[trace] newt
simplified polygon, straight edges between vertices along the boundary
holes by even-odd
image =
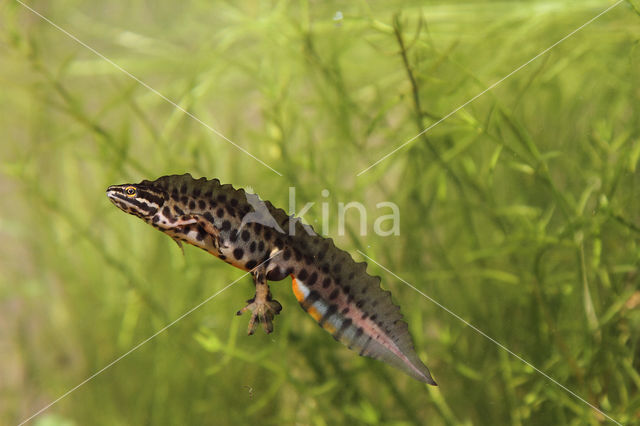
[[[301,307],[336,339],[361,355],[381,360],[399,369],[418,380],[432,385],[436,385],[428,369],[418,357],[405,321],[398,306],[392,302],[391,293],[380,288],[380,278],[366,274],[366,262],[356,263],[347,252],[336,247],[332,239],[317,235],[309,225],[251,194],[215,179],[194,179],[190,174],[162,176],[154,181],[144,180],[139,183],[108,186],[107,197],[120,209],[139,218],[168,235],[181,246],[183,242],[203,249],[231,265],[251,273],[255,286],[255,294],[236,315],[251,312],[247,334],[252,335],[260,322],[267,334],[273,332],[273,318],[283,310],[281,304],[272,298],[268,281],[280,281],[291,275],[293,292]]]

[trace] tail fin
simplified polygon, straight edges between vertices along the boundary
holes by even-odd
[[[433,385],[437,385],[427,368],[419,358],[416,352],[406,323],[403,319],[399,307],[392,302],[391,293],[380,288],[380,277],[374,277],[366,273],[366,262],[356,263],[348,253],[337,248],[331,239],[308,235],[295,241],[294,246],[313,260],[312,264],[305,266],[305,275],[294,278],[293,283],[294,294],[303,308],[324,328],[338,340],[361,355],[381,360],[403,371],[418,380]]]

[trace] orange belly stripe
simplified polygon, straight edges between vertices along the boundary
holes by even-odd
[[[292,274],[292,288],[295,296],[299,303],[303,303],[305,299],[305,295],[295,278]]]

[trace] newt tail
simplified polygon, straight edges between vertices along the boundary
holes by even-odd
[[[273,319],[283,308],[272,298],[267,281],[279,281],[291,275],[293,291],[301,307],[336,339],[361,355],[381,360],[403,371],[418,380],[432,385],[436,385],[429,371],[416,354],[410,334],[399,308],[392,302],[390,292],[380,289],[380,278],[366,274],[366,262],[356,263],[348,253],[336,247],[331,239],[318,236],[310,226],[301,224],[300,220],[254,195],[228,185],[222,185],[218,180],[194,179],[188,174],[162,177],[154,181],[145,180],[137,184],[114,185],[107,189],[108,198],[123,211],[137,216],[169,236],[179,244],[185,242],[205,250],[224,261],[243,270],[251,271],[256,287],[256,294],[238,314],[249,311],[251,315],[248,331],[251,335],[260,322],[267,333],[273,332]]]

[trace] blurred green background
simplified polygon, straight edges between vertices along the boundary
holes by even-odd
[[[192,246],[182,255],[170,239],[112,206],[104,195],[107,185],[187,172],[246,187],[286,209],[289,187],[295,187],[298,206],[317,202],[304,219],[312,224],[321,218],[321,201],[330,207],[329,234],[359,262],[358,248],[622,424],[640,423],[640,51],[640,3],[627,0],[359,178],[356,174],[611,5],[611,1],[318,2],[294,1],[207,2],[202,0],[125,2],[31,1],[27,4],[280,172],[274,173],[13,0],[0,6],[0,424],[19,423],[243,274]],[[35,425],[389,424],[583,425],[609,422],[605,417],[369,261],[369,273],[380,275],[408,320],[418,350],[441,387],[430,388],[377,361],[362,358],[337,343],[297,306],[288,279],[271,286],[284,307],[272,335],[245,336],[248,318],[233,315],[254,292],[248,276],[33,419]],[[371,232],[379,201],[395,201],[401,212],[400,236],[383,237]],[[363,202],[369,211],[368,236],[359,235],[358,216],[350,213],[347,236],[337,236],[337,202]]]

